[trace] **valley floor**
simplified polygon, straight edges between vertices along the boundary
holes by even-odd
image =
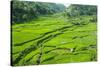
[[[43,16],[39,18],[28,23],[18,24],[12,25],[12,60],[12,65],[32,65],[47,64],[51,64],[68,63],[85,62],[96,61],[97,59],[97,40],[96,36],[97,31],[96,26],[96,22],[91,22],[90,19],[94,16],[82,16],[80,20],[79,17],[75,18],[71,18],[69,19],[63,16],[58,14],[54,14],[54,15]],[[85,23],[83,24],[74,24],[74,22],[80,22],[82,21]]]

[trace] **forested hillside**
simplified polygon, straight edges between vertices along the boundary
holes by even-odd
[[[41,15],[53,14],[59,12],[64,11],[64,10],[66,7],[65,6],[61,4],[49,3],[35,2],[21,1],[13,1],[12,4],[12,19],[13,23],[19,23],[29,21],[33,19],[39,18],[37,17]]]
[[[88,24],[90,22],[86,20],[81,20],[83,16],[94,16],[92,18],[89,18],[91,22],[97,22],[97,7],[96,6],[91,6],[91,5],[77,5],[77,4],[72,4],[63,12],[64,17],[66,17],[67,19],[69,19],[69,20],[73,20],[73,21],[69,22],[73,24],[76,24],[76,25],[79,24],[80,25],[80,24],[83,24],[84,25],[84,24]],[[81,20],[81,21],[78,21],[78,20]],[[78,21],[78,22],[77,21]]]
[[[12,23],[13,23],[11,27],[12,40],[12,44],[11,46],[12,50],[11,53],[12,65],[15,66],[33,65],[50,64],[71,63],[86,62],[92,62],[97,61],[97,7],[94,5],[83,5],[71,4],[70,6],[66,7],[65,5],[61,4],[52,3],[40,2],[18,1],[14,1],[11,3],[12,7]]]
[[[66,12],[67,16],[71,17],[75,17],[85,15],[97,15],[97,7],[96,6],[86,5],[79,5],[73,4],[69,6],[66,10]]]

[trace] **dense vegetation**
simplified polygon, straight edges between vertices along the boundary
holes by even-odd
[[[86,5],[79,5],[73,4],[69,6],[66,11],[65,14],[70,17],[75,17],[85,15],[97,15],[97,7],[96,6]]]
[[[70,5],[66,10],[66,6],[65,8],[64,5],[60,4],[50,3],[32,2],[20,1],[22,2],[13,2],[12,5],[13,5],[12,10],[12,22],[14,22],[14,24],[12,26],[12,49],[12,64],[13,66],[30,65],[50,64],[66,63],[79,62],[85,62],[96,61],[97,59],[97,44],[96,40],[97,40],[96,36],[97,28],[96,30],[97,22],[97,13],[96,9],[97,10],[96,6],[88,5]],[[22,17],[25,16],[25,18]],[[38,4],[38,9],[37,7]],[[21,24],[16,24],[19,23]],[[26,23],[23,23],[24,22]]]
[[[65,8],[65,6],[61,4],[49,3],[36,2],[22,1],[13,1],[12,4],[12,19],[13,23],[17,23],[24,22],[34,19],[36,19],[38,16],[43,15],[52,14],[63,11]]]
[[[80,24],[83,24],[84,25],[84,24],[88,24],[89,23],[89,21],[81,20],[82,18],[81,18],[82,16],[93,16],[92,18],[90,18],[90,20],[91,22],[97,22],[97,7],[96,6],[91,6],[91,5],[75,5],[75,4],[72,4],[62,13],[64,15],[64,17],[67,17],[67,19],[71,19],[72,20],[73,19],[73,21],[71,21],[73,24],[80,25]],[[78,20],[81,20],[81,21],[78,21]],[[79,17],[77,18],[77,17]],[[78,22],[77,21],[78,21]]]

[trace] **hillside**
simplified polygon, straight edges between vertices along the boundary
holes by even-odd
[[[87,15],[81,15],[73,17],[72,17],[68,15],[65,15],[69,13],[67,12],[62,10],[61,12],[54,12],[53,14],[49,14],[38,16],[38,18],[36,18],[30,21],[23,22],[12,24],[12,54],[12,65],[14,66],[31,65],[49,64],[53,64],[68,63],[85,62],[92,62],[97,60],[97,33],[96,35],[97,31],[96,14],[90,14],[92,15],[85,14]]]

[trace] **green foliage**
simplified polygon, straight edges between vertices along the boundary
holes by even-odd
[[[49,3],[37,2],[23,1],[12,1],[12,22],[14,23],[18,23],[28,21],[33,19],[38,18],[38,16],[42,15],[51,14],[58,12],[60,12],[64,10],[65,8],[65,6],[61,4]]]
[[[19,19],[20,23],[21,24],[16,24],[12,25],[12,32],[11,30],[12,36],[12,65],[14,66],[31,65],[48,64],[63,63],[84,62],[97,61],[97,39],[96,35],[97,37],[96,31],[97,33],[97,27],[96,23],[97,21],[97,17],[95,13],[90,15],[87,13],[83,15],[83,12],[81,16],[80,12],[76,12],[77,10],[74,9],[75,11],[74,17],[72,17],[65,14],[67,13],[65,10],[65,13],[61,12],[59,14],[59,11],[64,11],[61,9],[58,11],[57,4],[51,3],[50,4],[37,2],[22,2],[18,2],[18,4],[13,4],[14,6],[17,5],[15,9],[14,7],[14,10],[18,10],[13,12],[18,14],[15,15],[19,17],[19,15],[22,17],[18,18],[15,17],[15,19]],[[26,23],[23,23],[23,18],[26,18]],[[32,14],[31,16],[30,12],[32,8],[33,9]],[[31,19],[29,18],[27,16],[28,14],[30,18],[32,16],[32,22]],[[27,5],[28,6],[24,8],[23,5]],[[61,8],[63,7],[59,5],[59,7]],[[17,12],[18,11],[19,12],[21,13],[17,13]],[[17,23],[17,22],[18,21],[14,22]],[[22,4],[22,7],[19,6],[21,6]],[[30,20],[30,22],[28,21],[29,20]],[[34,5],[32,4],[34,3]],[[72,8],[71,6],[70,8]],[[28,13],[29,11],[29,15]],[[78,13],[78,15],[76,14]],[[12,14],[14,15],[16,14]],[[27,18],[29,19],[27,20]],[[36,19],[34,19],[35,17]],[[34,10],[33,8],[34,7]],[[22,9],[19,9],[20,8]],[[51,9],[48,9],[49,8]],[[24,13],[25,12],[27,13]],[[67,17],[69,18],[66,18]]]
[[[83,15],[97,15],[97,7],[96,6],[86,5],[79,5],[73,4],[69,6],[66,10],[65,14],[70,17],[75,17]]]

